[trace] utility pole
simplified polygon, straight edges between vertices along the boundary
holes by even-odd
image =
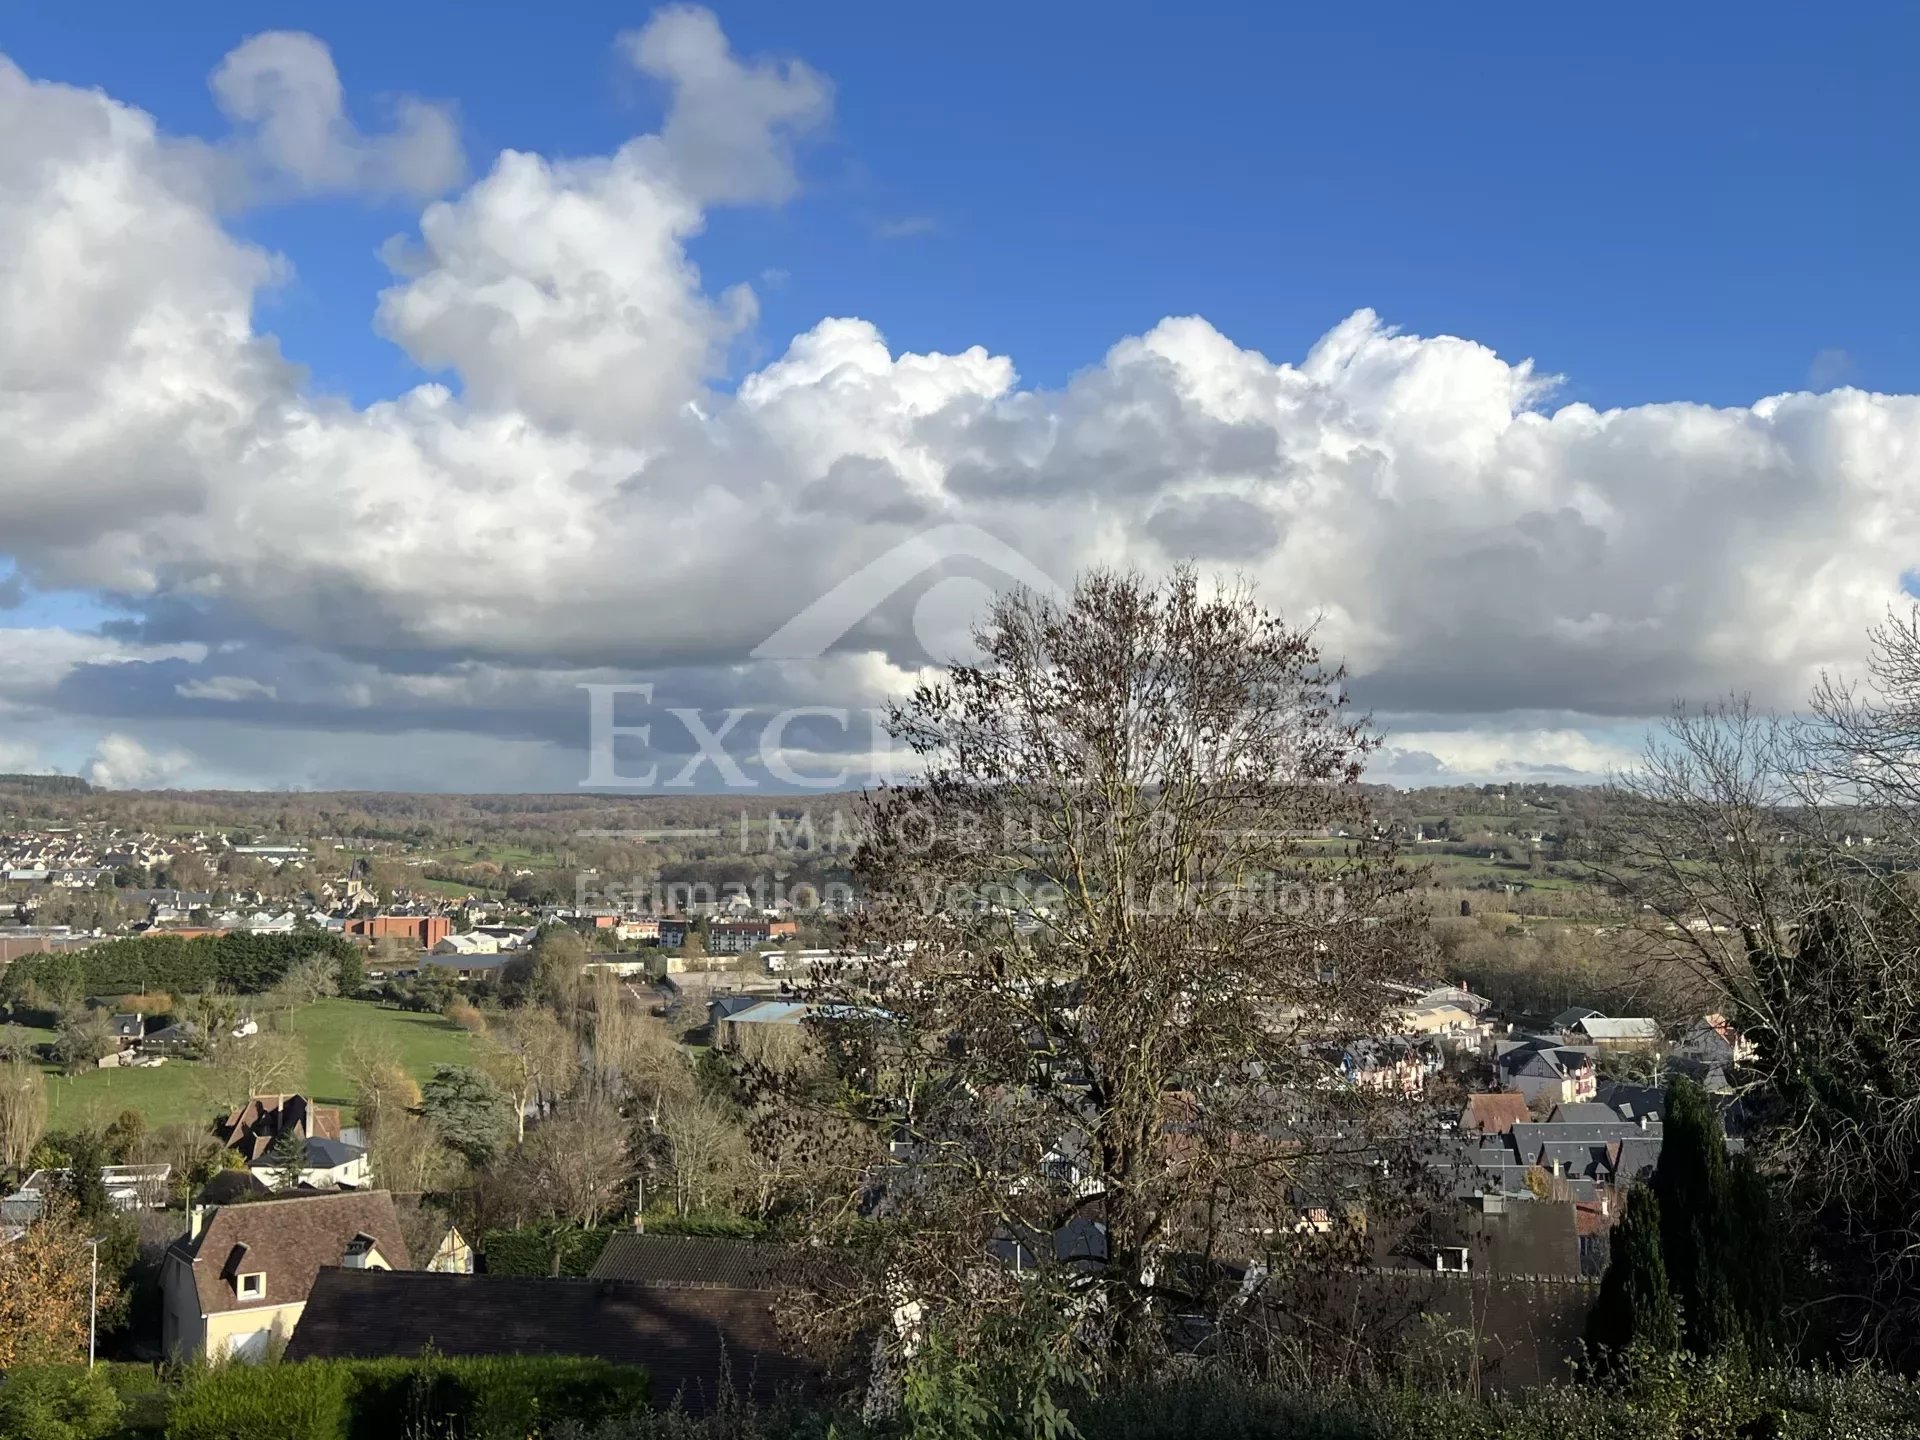
[[[98,1258],[98,1247],[105,1237],[95,1237],[85,1242],[89,1247],[91,1255],[89,1333],[89,1371],[95,1369],[97,1328]]]

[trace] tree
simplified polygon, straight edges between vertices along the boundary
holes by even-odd
[[[340,955],[336,963],[335,983],[337,994],[349,998],[358,996],[366,982],[365,965],[360,951],[355,948]]]
[[[572,1033],[549,1010],[530,1006],[508,1012],[490,1033],[490,1045],[483,1062],[488,1073],[514,1103],[516,1140],[525,1140],[527,1109],[537,1106],[543,1113],[569,1086],[578,1070],[578,1045]]]
[[[814,1029],[856,1106],[923,1158],[896,1199],[902,1227],[869,1274],[870,1322],[902,1285],[923,1298],[931,1323],[972,1339],[1030,1290],[983,1265],[996,1235],[1052,1236],[1071,1223],[1099,1225],[1110,1261],[1098,1268],[1057,1261],[1050,1242],[1036,1245],[1060,1329],[1098,1373],[1133,1375],[1157,1365],[1169,1315],[1220,1313],[1232,1298],[1207,1267],[1174,1267],[1170,1254],[1256,1246],[1273,1251],[1270,1287],[1360,1256],[1357,1225],[1305,1239],[1300,1194],[1344,1194],[1356,1211],[1385,1206],[1394,1115],[1386,1097],[1333,1085],[1324,1051],[1383,1025],[1384,982],[1420,968],[1420,929],[1403,900],[1408,881],[1371,839],[1311,851],[1302,841],[1334,830],[1370,834],[1359,777],[1373,742],[1366,723],[1347,714],[1341,672],[1323,665],[1311,638],[1262,610],[1245,590],[1204,591],[1190,570],[1157,587],[1133,575],[1091,573],[1062,601],[1019,591],[998,601],[975,636],[981,655],[892,708],[887,727],[926,767],[920,782],[879,792],[855,866],[867,892],[854,941],[873,962],[831,970],[813,991]],[[1059,1144],[1079,1153],[1073,1168],[1048,1158]]]
[[[55,1044],[55,1053],[64,1068],[71,1074],[94,1068],[103,1057],[117,1052],[118,1042],[108,1018],[99,1011],[83,1011],[72,1016],[61,1028]]]
[[[279,1129],[269,1146],[265,1159],[276,1189],[290,1190],[298,1188],[307,1165],[307,1138],[302,1128],[287,1124]]]
[[[45,1080],[40,1068],[24,1054],[15,1052],[0,1065],[0,1167],[8,1171],[22,1171],[45,1130],[48,1113],[48,1101]]]
[[[8,1246],[0,1263],[0,1370],[35,1363],[69,1362],[85,1355],[88,1338],[93,1257],[88,1242],[90,1234],[79,1218],[70,1199],[57,1188],[46,1199],[40,1219]],[[111,1306],[117,1297],[118,1277],[104,1262],[100,1267],[100,1303],[103,1310]]]
[[[307,1059],[304,1044],[294,1034],[264,1029],[223,1045],[218,1065],[225,1075],[230,1096],[238,1100],[260,1095],[292,1093],[301,1087],[306,1073]]]
[[[293,1005],[309,1004],[338,993],[342,962],[338,958],[316,953],[295,962],[281,978],[278,987]]]
[[[1920,894],[1910,878],[1920,857],[1920,756],[1910,738],[1920,731],[1920,619],[1909,617],[1876,630],[1868,681],[1827,680],[1811,699],[1811,718],[1769,717],[1741,698],[1699,713],[1678,712],[1637,767],[1612,789],[1601,877],[1626,894],[1646,921],[1637,939],[1644,965],[1682,977],[1702,1004],[1725,1013],[1758,1050],[1734,1079],[1756,1124],[1748,1143],[1782,1189],[1795,1227],[1790,1249],[1826,1278],[1819,1306],[1820,1321],[1851,1351],[1907,1365],[1920,1353],[1920,1250],[1914,1247],[1912,1217],[1920,1211],[1920,1132],[1910,1122],[1920,1097]]]
[[[1678,1349],[1681,1341],[1680,1317],[1669,1283],[1663,1252],[1662,1205],[1652,1190],[1645,1185],[1635,1185],[1629,1193],[1625,1212],[1612,1237],[1611,1258],[1586,1330],[1589,1344],[1603,1368],[1619,1364],[1632,1353],[1669,1354]]]
[[[745,1143],[737,1120],[722,1106],[696,1093],[673,1097],[663,1105],[657,1132],[677,1214],[724,1206],[731,1201],[739,1185],[745,1163]]]
[[[445,1143],[477,1167],[488,1163],[506,1146],[514,1130],[510,1100],[482,1070],[469,1066],[439,1065],[432,1079],[422,1087],[422,1113]]]
[[[1739,1243],[1730,1202],[1724,1136],[1703,1090],[1683,1077],[1669,1087],[1661,1153],[1652,1182],[1661,1217],[1661,1246],[1667,1279],[1682,1319],[1682,1339],[1687,1349],[1701,1356],[1715,1355],[1739,1339],[1741,1327],[1734,1311],[1729,1269],[1746,1261],[1735,1248]]]
[[[444,1142],[434,1124],[422,1117],[402,1109],[384,1112],[377,1128],[370,1133],[370,1160],[376,1184],[392,1191],[411,1193],[439,1190],[452,1181],[459,1166],[459,1156]]]
[[[628,1125],[611,1104],[592,1101],[572,1107],[535,1127],[517,1156],[546,1202],[547,1210],[585,1228],[598,1222],[626,1194],[635,1170],[627,1141]]]

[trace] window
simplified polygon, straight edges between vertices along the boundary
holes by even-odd
[[[261,1298],[264,1294],[264,1272],[254,1272],[238,1276],[237,1293],[242,1298]]]

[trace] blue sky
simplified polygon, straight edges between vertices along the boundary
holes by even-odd
[[[868,621],[809,677],[751,668],[747,650],[814,596],[933,523],[979,526],[1056,575],[1099,562],[1242,568],[1289,614],[1318,615],[1362,696],[1404,737],[1408,777],[1592,774],[1618,761],[1667,702],[1747,689],[1787,705],[1822,668],[1857,664],[1860,636],[1920,562],[1909,457],[1920,450],[1920,349],[1911,296],[1914,11],[1904,6],[1472,7],[1086,6],[717,5],[720,107],[699,112],[699,71],[635,62],[617,37],[672,21],[649,5],[209,3],[167,10],[116,1],[0,15],[0,52],[29,77],[100,93],[77,107],[41,87],[0,138],[0,244],[34,257],[10,303],[19,356],[0,338],[0,614],[0,764],[99,765],[109,782],[559,788],[580,771],[579,681],[671,673],[685,704],[863,702],[922,662],[898,616]],[[466,170],[401,184],[301,169],[218,103],[208,77],[265,31],[309,31],[345,87],[333,156],[379,154],[403,104],[450,106]],[[681,104],[762,176],[740,195],[662,149],[639,179],[566,168],[668,127]],[[164,139],[99,141],[76,114],[152,115]],[[200,163],[252,166],[246,187],[182,180],[179,145],[198,141]],[[89,352],[55,383],[35,375],[37,334]],[[537,183],[494,168],[505,149],[545,158]],[[441,242],[421,248],[423,206],[450,201]],[[728,129],[773,91],[795,108]],[[280,258],[277,280],[250,273],[247,246]],[[378,327],[382,293],[422,309]],[[266,344],[304,370],[292,378],[259,361]],[[418,272],[395,273],[393,241],[421,255]]]
[[[1909,290],[1915,202],[1903,175],[1920,129],[1908,62],[1920,35],[1912,7],[1867,3],[1809,15],[1791,4],[1581,7],[1383,5],[1348,20],[1322,6],[973,5],[961,11],[912,6],[731,3],[718,12],[738,49],[802,55],[837,84],[834,131],[805,158],[806,194],[780,213],[721,214],[693,250],[712,284],[755,282],[772,346],[824,314],[868,315],[903,349],[956,349],[975,343],[1015,356],[1028,383],[1055,386],[1114,339],[1170,314],[1203,313],[1247,347],[1292,356],[1360,303],[1416,333],[1460,332],[1571,377],[1566,394],[1605,406],[1673,397],[1731,404],[1830,377],[1903,392],[1920,387],[1920,335],[1900,297]],[[396,91],[455,100],[475,158],[509,147],[576,155],[603,152],[659,116],[660,97],[613,62],[608,37],[645,17],[643,6],[477,3],[345,4],[17,6],[0,24],[0,46],[32,74],[103,87],[189,134],[220,129],[204,78],[238,39],[265,28],[312,28],[328,42],[362,116]],[[375,251],[412,219],[404,208],[307,204],[256,215],[243,228],[293,259],[298,275],[267,312],[288,351],[328,386],[370,401],[408,382],[414,369],[365,323],[386,273]]]

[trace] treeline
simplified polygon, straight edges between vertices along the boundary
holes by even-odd
[[[26,956],[14,960],[0,979],[0,996],[10,1004],[33,1003],[61,1006],[90,995],[114,995],[163,991],[176,995],[198,993],[213,989],[250,994],[271,990],[296,963],[316,954],[340,961],[358,954],[352,942],[332,932],[314,930],[270,935],[240,933],[197,937],[158,935],[108,941],[84,950]]]

